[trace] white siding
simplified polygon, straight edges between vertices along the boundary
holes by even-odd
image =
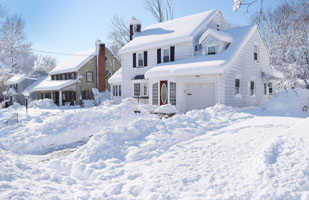
[[[261,67],[265,66],[269,66],[269,57],[266,49],[263,45],[263,43],[257,30],[251,37],[239,55],[236,59],[231,65],[229,70],[224,74],[224,78],[222,83],[224,86],[224,95],[225,95],[223,103],[230,106],[236,106],[240,107],[247,106],[256,106],[260,104],[263,99],[263,82],[262,78]],[[240,74],[240,91],[241,97],[235,97],[235,76]],[[254,61],[253,53],[254,51],[254,44],[258,44],[259,48],[259,62]],[[250,96],[250,90],[249,85],[251,80],[255,81],[255,86],[256,96]]]
[[[157,65],[157,49],[151,49],[146,51],[148,51],[148,65],[147,67],[137,68],[133,68],[133,53],[125,54],[124,53],[121,57],[122,61],[122,76],[123,94],[123,98],[129,97],[133,97],[133,93],[132,78],[137,75],[145,74],[146,71]],[[183,59],[192,57],[193,55],[193,46],[191,42],[187,42],[189,43],[176,44],[175,47],[175,61]],[[168,47],[162,47],[162,49],[165,48],[170,48]],[[161,54],[163,53],[162,51]]]

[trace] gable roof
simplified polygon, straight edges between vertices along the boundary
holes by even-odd
[[[231,43],[233,39],[231,35],[228,34],[223,31],[220,31],[210,28],[206,30],[204,34],[200,37],[199,41],[199,45],[200,44],[210,36],[210,35],[216,38],[217,40],[229,43]]]
[[[246,26],[224,30],[225,33],[231,36],[233,40],[227,49],[219,54],[203,56],[199,56],[178,61],[159,65],[149,70],[145,73],[146,78],[156,78],[164,76],[192,76],[196,75],[217,74],[221,74],[225,72],[225,71],[238,55],[255,31],[257,31],[257,25],[252,25],[250,26]]]
[[[76,72],[77,71],[86,63],[95,56],[96,56],[96,50],[94,49],[93,49],[86,51],[77,53],[71,56],[62,62],[57,65],[49,74],[52,75],[62,73]]]
[[[29,77],[23,74],[17,74],[15,75],[6,81],[7,86],[8,85],[13,84],[18,84],[22,82],[23,80],[27,79],[36,80],[35,78]]]
[[[201,13],[183,17],[164,22],[151,25],[147,27],[141,32],[136,34],[133,40],[120,49],[119,54],[127,53],[137,51],[171,45],[184,42],[191,41],[206,25],[210,23],[213,18],[216,14],[220,13],[220,11],[216,9],[217,10],[211,10]]]
[[[115,72],[117,73],[115,73],[109,78],[108,83],[111,84],[116,84],[121,83],[122,79],[122,68],[120,68]]]

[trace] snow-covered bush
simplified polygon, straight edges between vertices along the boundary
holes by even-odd
[[[170,114],[173,113],[179,113],[179,112],[175,106],[168,104],[160,106],[153,112],[158,113]]]
[[[59,108],[58,107],[56,104],[55,105],[52,99],[42,99],[40,100],[35,100],[30,103],[28,107],[31,108],[49,109]]]

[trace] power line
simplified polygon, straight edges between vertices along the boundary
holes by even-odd
[[[58,55],[73,56],[92,56],[90,55],[79,54],[67,53],[57,52],[47,51],[35,49],[24,50],[18,49],[13,49],[6,47],[1,46],[0,48],[5,49],[12,51],[19,52],[36,52],[43,53],[54,54]]]

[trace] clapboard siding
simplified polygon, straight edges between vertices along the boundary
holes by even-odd
[[[157,49],[152,49],[148,50],[144,50],[140,52],[148,51],[148,66],[146,67],[138,68],[133,68],[133,58],[132,53],[124,54],[121,56],[122,64],[122,76],[123,94],[123,98],[129,97],[133,96],[133,89],[132,78],[137,75],[145,74],[148,70],[157,65]],[[175,61],[181,60],[182,59],[189,58],[193,56],[193,46],[192,42],[188,42],[186,43],[178,44],[174,45],[175,47]],[[162,47],[162,49],[165,48],[170,48],[168,47]],[[135,52],[135,53],[139,53],[139,52]]]
[[[225,105],[242,107],[245,106],[256,106],[260,104],[263,99],[263,83],[261,69],[263,66],[265,67],[269,66],[269,57],[266,49],[259,35],[259,32],[256,30],[247,43],[239,55],[231,65],[228,71],[224,75],[224,84],[223,82],[224,90],[224,101]],[[240,82],[240,91],[241,97],[235,97],[235,79],[237,75],[241,75]],[[254,44],[258,44],[259,50],[259,62],[254,61],[253,55],[254,49]],[[255,83],[256,96],[250,96],[250,88],[249,84],[252,79]]]

